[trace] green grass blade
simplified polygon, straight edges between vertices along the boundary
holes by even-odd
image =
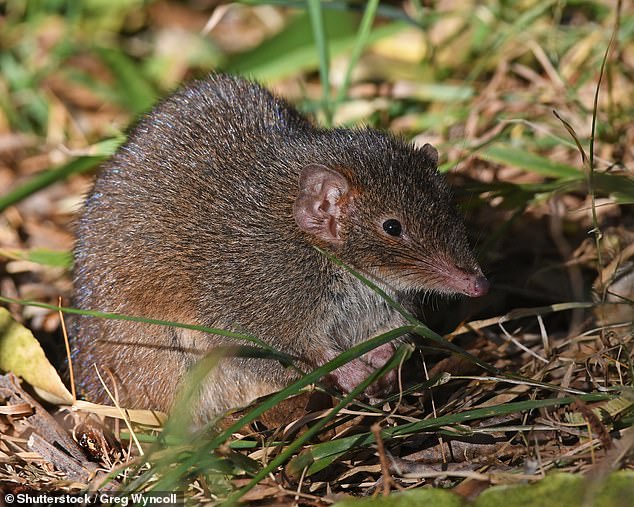
[[[223,68],[227,72],[246,75],[257,80],[265,82],[279,79],[296,73],[300,70],[318,69],[320,63],[311,32],[311,24],[309,16],[304,13],[294,17],[282,31],[252,50],[232,57]],[[356,20],[354,15],[348,12],[338,12],[323,10],[323,15],[327,41],[330,55],[334,56],[353,49],[356,38]],[[370,33],[368,43],[387,37],[408,27],[404,22],[393,22],[377,28]]]
[[[252,50],[235,56],[227,64],[225,70],[232,73],[245,74],[260,80],[268,80],[282,77],[295,72],[299,69],[311,68],[319,65],[319,57],[315,50],[315,44],[311,31],[311,19],[305,12],[294,17],[282,31]],[[331,47],[339,41],[347,39],[354,35],[355,23],[354,16],[346,12],[340,13],[324,12],[323,16],[326,33],[325,37]]]
[[[225,355],[222,350],[215,348],[201,360],[197,361],[194,365],[187,373],[184,380],[180,386],[176,401],[169,417],[163,429],[163,435],[170,437],[178,442],[182,441],[187,434],[192,424],[192,407],[197,405],[198,402],[197,397],[201,386],[210,372],[216,368],[221,360]]]
[[[0,197],[0,213],[8,207],[37,192],[56,182],[63,180],[72,175],[82,173],[91,170],[104,161],[107,157],[99,156],[88,156],[75,159],[68,163],[56,168],[44,171],[35,176],[25,183],[11,191],[7,195]]]
[[[423,431],[428,431],[452,424],[460,424],[470,421],[492,417],[498,417],[514,413],[519,413],[542,408],[568,405],[575,402],[579,398],[587,402],[608,400],[614,396],[602,394],[591,394],[577,397],[566,397],[541,400],[532,400],[509,403],[447,415],[405,424],[384,429],[381,432],[381,436],[385,441],[400,437],[417,434]],[[306,474],[310,475],[322,469],[347,452],[366,446],[375,442],[375,438],[371,431],[314,445],[305,451],[310,456],[303,459],[310,459],[313,463]]]
[[[389,295],[376,284],[328,252],[318,247],[314,247],[321,253],[327,257],[333,262],[346,270],[368,287],[374,291],[411,324],[415,333],[421,336],[437,343],[444,349],[448,350],[468,359],[482,368],[486,371],[499,375],[501,372],[493,366],[485,362],[437,334],[402,306],[402,305]]]
[[[321,419],[289,445],[265,467],[261,470],[252,478],[251,482],[229,497],[222,505],[233,505],[245,494],[251,489],[256,486],[259,481],[272,472],[294,454],[302,445],[308,441],[315,435],[329,422],[348,404],[358,396],[369,386],[379,378],[405,361],[412,351],[411,346],[405,345],[401,345],[393,355],[391,359],[382,367],[376,370],[341,400],[326,416]]]
[[[567,183],[587,182],[586,174],[574,167],[566,164],[551,161],[546,158],[523,150],[498,143],[496,143],[482,150],[479,155],[483,159],[493,162],[515,167],[549,177],[561,180],[554,184],[524,184],[516,185],[508,183],[497,184],[501,193],[515,189],[523,192],[524,197],[539,192],[548,192],[560,190],[564,179]],[[634,179],[617,174],[592,171],[592,186],[591,190],[613,195],[614,199],[622,203],[634,202]],[[495,190],[494,186],[488,185],[488,191]]]
[[[611,195],[619,204],[629,204],[634,203],[634,179],[630,177],[602,172],[593,171],[593,190]]]
[[[242,427],[258,418],[263,413],[283,400],[298,393],[303,388],[318,381],[327,374],[354,359],[380,346],[410,333],[415,329],[411,326],[404,326],[385,333],[354,346],[322,366],[308,373],[303,377],[286,388],[271,396],[263,403],[251,411],[215,439],[209,443],[209,448],[214,449]]]
[[[26,260],[38,264],[51,267],[69,269],[72,267],[72,254],[67,251],[58,251],[41,248],[36,248],[28,250],[22,250],[4,249],[0,248],[0,257],[16,260]]]
[[[341,102],[347,95],[350,84],[352,73],[367,43],[368,39],[376,13],[379,4],[379,0],[370,0],[367,4],[360,25],[355,43],[346,71],[343,82],[338,92],[336,99],[336,103]]]
[[[426,17],[423,24],[411,17],[400,7],[393,5],[379,4],[377,12],[382,18],[405,22],[410,25],[423,29],[427,28],[436,17],[435,13],[430,12],[429,14],[434,14]],[[322,2],[322,8],[324,12],[331,11],[343,12],[358,11],[363,10],[363,3],[359,2],[353,5],[349,0],[331,0],[333,1]],[[306,7],[306,0],[240,0],[240,3],[248,5],[277,5],[302,9]]]
[[[325,113],[327,126],[332,125],[332,110],[330,100],[330,80],[329,76],[330,60],[329,46],[326,41],[326,34],[323,15],[320,0],[307,0],[309,14],[314,41],[319,57],[319,66],[322,89],[322,106]]]
[[[25,306],[31,306],[56,311],[61,311],[68,314],[135,322],[180,328],[204,332],[251,342],[255,343],[269,352],[278,355],[292,362],[293,358],[281,352],[277,351],[261,340],[253,336],[228,330],[188,324],[136,316],[125,315],[119,313],[103,312],[91,310],[84,310],[66,307],[62,307],[34,301],[26,301],[0,296],[0,302],[8,304],[17,304]]]
[[[486,148],[478,155],[485,160],[515,167],[549,177],[565,179],[580,179],[584,177],[583,172],[572,166],[566,164],[555,162],[543,157],[531,153],[524,150],[499,143],[497,143]]]
[[[143,75],[140,71],[139,65],[123,52],[119,50],[101,47],[95,49],[96,53],[109,68],[115,77],[117,84],[116,89],[118,93],[116,95],[118,102],[136,114],[149,110],[153,105],[157,99],[157,95],[156,91],[150,83]]]
[[[180,464],[188,473],[199,468],[202,458],[211,454],[218,448],[231,439],[232,435],[261,416],[262,414],[282,401],[300,392],[304,387],[317,382],[324,376],[337,368],[377,347],[390,342],[412,331],[412,326],[405,326],[388,332],[357,345],[346,351],[327,363],[308,373],[289,386],[270,396],[229,427],[219,433],[214,431],[217,421],[212,421],[191,438],[197,441],[204,441],[205,443],[198,446],[196,452],[184,459]],[[169,490],[174,485],[178,483],[179,478],[171,473],[163,476],[155,485],[156,490]],[[141,477],[129,486],[130,490],[145,482]],[[151,460],[151,455],[147,455],[146,460]],[[209,434],[215,435],[210,439]],[[152,474],[157,473],[150,470]]]

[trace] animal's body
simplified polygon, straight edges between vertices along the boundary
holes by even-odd
[[[238,78],[218,75],[192,83],[160,103],[132,129],[127,143],[102,167],[80,220],[75,255],[75,305],[84,308],[247,332],[296,357],[308,368],[319,365],[360,342],[403,323],[402,318],[375,293],[313,247],[321,247],[399,296],[417,291],[435,291],[480,296],[489,286],[469,249],[463,225],[444,179],[436,172],[437,151],[429,145],[417,149],[386,134],[369,129],[322,129],[316,127],[288,104],[256,84]],[[81,316],[74,325],[74,365],[83,395],[96,402],[109,402],[92,365],[112,373],[123,406],[169,410],[182,376],[198,359],[220,344],[235,344],[231,340],[197,331]],[[202,420],[287,385],[297,374],[274,361],[263,359],[225,358],[205,382],[195,416]],[[336,371],[332,378],[343,390],[349,390],[390,357],[392,345],[386,345]],[[389,374],[373,392],[391,387],[395,377]]]

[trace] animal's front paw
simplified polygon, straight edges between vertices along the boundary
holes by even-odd
[[[349,362],[330,373],[327,378],[329,382],[345,392],[350,392],[368,377],[376,370],[384,366],[394,353],[395,349],[393,345],[389,343],[376,348],[360,357]],[[364,394],[371,399],[380,398],[394,391],[397,385],[397,371],[391,370],[365,389]]]

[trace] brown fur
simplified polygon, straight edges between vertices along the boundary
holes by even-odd
[[[318,252],[313,245],[325,247],[349,265],[375,279],[400,298],[413,291],[431,290],[481,295],[488,286],[467,244],[465,232],[443,178],[436,171],[437,153],[429,144],[419,150],[376,130],[317,129],[289,105],[257,85],[239,78],[215,75],[204,81],[194,82],[161,103],[134,128],[126,144],[102,168],[81,218],[75,255],[75,302],[78,307],[249,332],[282,351],[300,357],[307,367],[317,366],[357,343],[402,323],[402,318],[366,286]],[[91,401],[108,402],[92,365],[113,373],[122,405],[169,410],[184,372],[198,359],[220,344],[235,343],[222,337],[187,330],[81,316],[73,326],[74,363],[82,391]],[[226,358],[203,385],[195,416],[201,420],[286,385],[297,375],[269,359]],[[354,387],[389,356],[390,344],[336,372],[332,379],[345,390]],[[305,168],[314,164],[332,171],[335,176],[302,191],[298,183]],[[403,226],[403,237],[390,237],[381,226],[386,219],[398,219]],[[394,383],[394,375],[383,378],[383,388]]]

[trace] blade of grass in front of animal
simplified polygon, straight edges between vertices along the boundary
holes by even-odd
[[[190,430],[192,423],[192,407],[196,406],[196,398],[199,394],[201,386],[211,371],[218,367],[219,362],[225,355],[224,350],[220,350],[215,348],[201,360],[197,361],[193,367],[188,371],[183,382],[181,382],[179,391],[176,397],[176,402],[170,412],[170,416],[163,429],[163,434],[170,437],[178,442],[182,441]]]
[[[385,403],[397,402],[404,396],[441,385],[445,384],[451,380],[451,375],[443,372],[427,380],[405,388],[400,392],[390,395],[381,401],[381,406]],[[324,428],[324,433],[335,431],[337,427],[358,416],[358,412],[356,411],[337,420],[331,426]],[[358,400],[354,403],[367,414],[375,413],[384,416],[385,412],[382,408],[378,408]]]
[[[190,438],[197,442],[196,451],[180,463],[189,473],[194,469],[198,468],[202,457],[206,456],[212,453],[231,439],[232,435],[255,420],[265,412],[287,398],[297,394],[305,387],[318,381],[327,374],[339,367],[375,348],[409,333],[413,330],[413,326],[405,326],[388,332],[357,345],[341,354],[329,362],[307,374],[287,387],[267,398],[237,421],[219,433],[214,431],[217,421],[212,421]],[[146,479],[141,476],[130,485],[131,490],[142,485]],[[163,490],[170,490],[166,486],[170,485],[174,479],[170,477],[158,487]],[[151,477],[154,472],[150,471],[147,477]],[[151,455],[146,459],[151,460]],[[139,464],[140,467],[146,462]],[[213,435],[210,439],[209,433]]]
[[[338,265],[344,268],[365,285],[374,291],[402,316],[414,327],[413,332],[423,337],[431,340],[441,345],[442,347],[468,359],[490,373],[500,374],[499,369],[481,360],[463,349],[448,341],[433,331],[427,326],[413,315],[383,290],[376,284],[328,252],[318,247],[314,247],[321,253]]]
[[[318,421],[291,443],[252,478],[251,482],[232,495],[222,504],[227,506],[235,504],[244,494],[257,485],[257,483],[267,475],[272,472],[289,458],[305,443],[315,435],[347,405],[351,402],[365,390],[369,386],[382,376],[402,363],[411,354],[412,350],[411,346],[403,344],[396,351],[388,362],[382,367],[376,370],[342,399],[327,415]]]
[[[327,374],[354,359],[382,345],[397,339],[413,331],[413,326],[403,326],[380,335],[357,345],[349,349],[330,361],[308,373],[303,377],[286,388],[271,396],[259,406],[252,410],[208,445],[212,450],[229,438],[231,434],[253,421],[267,410],[273,407],[283,400],[298,393],[303,388],[318,381]]]
[[[48,309],[54,311],[60,311],[69,314],[135,322],[180,328],[204,332],[255,343],[264,349],[270,358],[274,358],[283,362],[292,362],[294,359],[283,352],[275,350],[271,346],[254,336],[249,335],[228,330],[161,320],[143,317],[126,315],[118,313],[104,312],[89,310],[84,310],[67,307],[61,307],[39,302],[22,300],[0,296],[0,302]]]
[[[220,446],[229,441],[233,434],[253,421],[263,413],[276,405],[281,401],[298,393],[303,387],[316,382],[325,375],[354,358],[359,356],[378,346],[391,341],[412,330],[405,327],[384,334],[354,347],[322,366],[314,370],[286,388],[272,395],[228,428],[219,433],[213,431],[218,421],[212,421],[196,434],[190,437],[191,441],[199,442],[203,438],[207,438],[207,443],[203,445],[198,444],[195,451],[190,456],[178,462],[190,473],[195,469],[199,469],[202,458],[211,454]],[[161,478],[153,487],[158,490],[169,490],[179,482],[179,476],[169,473]],[[156,473],[156,468],[139,477],[129,485],[130,490],[141,486],[151,475]],[[152,461],[152,455],[148,454],[147,460],[139,464],[140,469],[146,461]],[[390,360],[389,364],[392,368],[399,364]],[[213,434],[213,438],[205,437],[209,432]],[[168,459],[166,463],[171,463]]]

